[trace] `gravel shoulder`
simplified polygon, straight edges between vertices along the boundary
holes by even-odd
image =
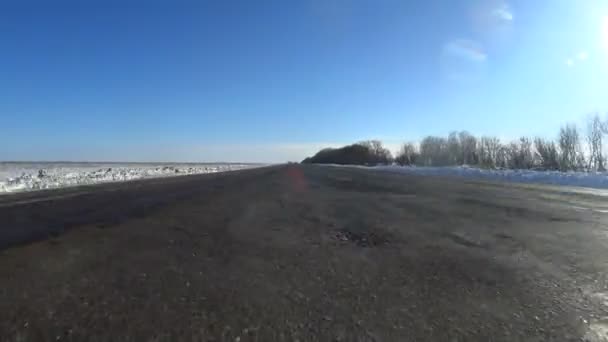
[[[472,181],[401,174],[355,168],[302,165],[287,165],[217,174],[189,176],[3,196],[0,200],[0,341],[166,341],[608,341],[608,202],[602,194],[576,189]]]

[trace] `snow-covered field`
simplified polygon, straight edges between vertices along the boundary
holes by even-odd
[[[15,192],[57,188],[90,184],[126,181],[140,179],[220,172],[255,167],[260,165],[254,164],[218,163],[194,164],[184,164],[114,163],[38,163],[0,162],[0,195]],[[602,189],[608,189],[608,173],[592,172],[567,172],[523,170],[492,170],[464,166],[458,167],[421,167],[377,166],[376,169],[386,171],[425,175],[450,176],[457,176],[483,180],[546,184],[583,187]]]
[[[587,187],[591,188],[604,189],[608,189],[608,173],[603,172],[569,172],[547,171],[521,170],[498,170],[482,169],[464,166],[458,167],[412,167],[390,166],[378,166],[377,169],[394,172],[398,172],[425,175],[450,176],[457,176],[484,180],[547,184],[567,186]]]
[[[253,164],[178,164],[118,163],[46,163],[0,162],[0,194],[24,191],[30,191],[90,184],[125,181],[138,179],[221,172],[260,166]]]

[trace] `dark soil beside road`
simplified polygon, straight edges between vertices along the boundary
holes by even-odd
[[[608,278],[608,202],[604,196],[562,188],[505,184],[397,174],[356,168],[289,165],[207,175],[191,176],[11,195],[0,198],[0,341],[88,340],[99,341],[464,341],[603,341],[608,328]]]

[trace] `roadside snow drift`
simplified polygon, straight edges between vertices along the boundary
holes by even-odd
[[[104,164],[98,163],[0,163],[0,195],[14,192],[39,190],[91,184],[126,181],[139,179],[163,177],[220,172],[242,169],[257,166],[250,164],[126,164],[108,163]]]
[[[548,171],[520,170],[497,170],[473,168],[465,166],[457,167],[423,167],[407,166],[403,167],[399,166],[379,166],[375,169],[396,172],[425,175],[448,176],[457,176],[483,180],[546,184],[595,188],[602,189],[608,188],[608,173],[602,172],[570,172]]]

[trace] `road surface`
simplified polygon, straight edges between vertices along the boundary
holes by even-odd
[[[0,197],[0,341],[88,340],[93,341],[593,341],[606,341],[608,318],[608,198],[596,192],[554,187],[478,182],[457,178],[422,177],[361,169],[307,165],[286,165],[218,174],[159,179],[4,196]]]

